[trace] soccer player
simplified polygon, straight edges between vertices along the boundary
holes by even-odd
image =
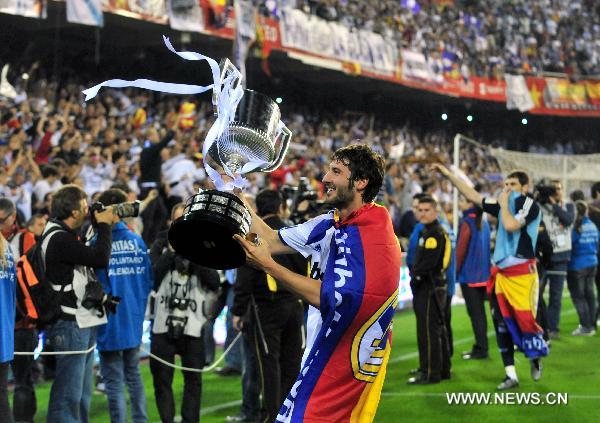
[[[400,272],[400,247],[394,234],[391,219],[386,209],[373,203],[383,181],[384,159],[366,146],[357,144],[341,148],[334,153],[328,171],[323,178],[327,202],[337,209],[296,226],[274,231],[253,213],[252,231],[259,235],[259,242],[252,243],[236,235],[237,239],[246,251],[248,262],[261,269],[311,304],[308,320],[308,338],[300,373],[283,404],[277,417],[278,422],[343,421],[372,421],[375,415],[390,353],[391,323],[397,301]],[[312,278],[297,274],[276,263],[271,254],[291,253],[296,251],[311,259]]]

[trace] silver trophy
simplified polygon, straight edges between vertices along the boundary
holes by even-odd
[[[222,132],[209,148],[205,159],[211,169],[215,167],[220,174],[240,175],[258,171],[267,172],[275,170],[282,162],[287,151],[292,133],[280,120],[281,114],[278,106],[271,98],[252,90],[244,89],[233,118],[227,124]],[[233,238],[234,234],[247,235],[251,225],[251,216],[244,204],[235,194],[217,190],[207,190],[188,198],[183,216],[174,222],[169,231],[169,240],[176,252],[193,262],[208,267],[218,269],[227,269],[239,267],[245,263],[246,257],[242,248]],[[229,78],[233,92],[241,81],[235,78],[237,69],[226,59],[220,63],[221,83]],[[220,100],[217,95],[213,94],[213,104],[218,105]]]
[[[263,94],[252,90],[244,89],[242,97],[236,109],[234,119],[230,122],[221,135],[209,149],[208,158],[210,164],[228,170],[233,174],[240,173],[245,174],[258,171],[269,172],[280,166],[287,151],[292,134],[290,130],[280,121],[281,115],[278,105],[270,98]],[[237,71],[228,59],[223,59],[220,64],[222,82]],[[233,90],[242,81],[238,78],[233,81]],[[219,101],[214,92],[213,97],[213,105],[217,105]]]

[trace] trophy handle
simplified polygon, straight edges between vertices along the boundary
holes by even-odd
[[[241,84],[242,80],[242,76],[240,72],[231,61],[227,58],[222,58],[219,64],[220,72],[220,77],[218,81],[214,81],[215,86],[218,85],[222,85],[225,80],[230,73],[235,75],[235,79],[232,85],[232,90],[234,90]],[[217,90],[213,87],[212,104],[213,102],[214,113],[217,114],[218,96]]]
[[[289,143],[292,137],[292,133],[283,122],[280,121],[280,136],[283,137],[281,142],[279,151],[276,156],[276,160],[268,165],[270,166],[260,170],[264,172],[270,172],[278,168],[281,164],[288,149]]]

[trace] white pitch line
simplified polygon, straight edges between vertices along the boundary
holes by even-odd
[[[200,416],[204,415],[209,414],[229,408],[236,406],[238,406],[242,404],[242,400],[235,400],[237,401],[233,401],[216,405],[214,406],[202,408],[201,409]]]

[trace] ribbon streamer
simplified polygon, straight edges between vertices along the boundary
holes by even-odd
[[[185,60],[196,61],[206,60],[210,66],[213,80],[213,85],[204,86],[161,82],[145,79],[139,79],[132,81],[117,79],[112,79],[82,91],[85,96],[85,101],[93,99],[102,87],[116,88],[135,87],[166,93],[187,95],[200,94],[213,89],[213,102],[217,110],[217,117],[208,132],[203,145],[204,168],[215,185],[216,189],[229,192],[235,188],[243,189],[250,184],[243,176],[234,174],[227,165],[223,164],[224,171],[233,181],[225,183],[219,173],[207,163],[208,152],[213,144],[221,138],[234,118],[237,107],[244,93],[241,81],[242,76],[237,69],[231,72],[221,82],[221,72],[218,63],[213,59],[196,52],[184,51],[176,51],[167,37],[163,35],[163,41],[169,50]],[[262,161],[253,161],[245,164],[241,169],[241,173],[253,170],[263,165]],[[219,146],[217,142],[217,153],[220,154]]]

